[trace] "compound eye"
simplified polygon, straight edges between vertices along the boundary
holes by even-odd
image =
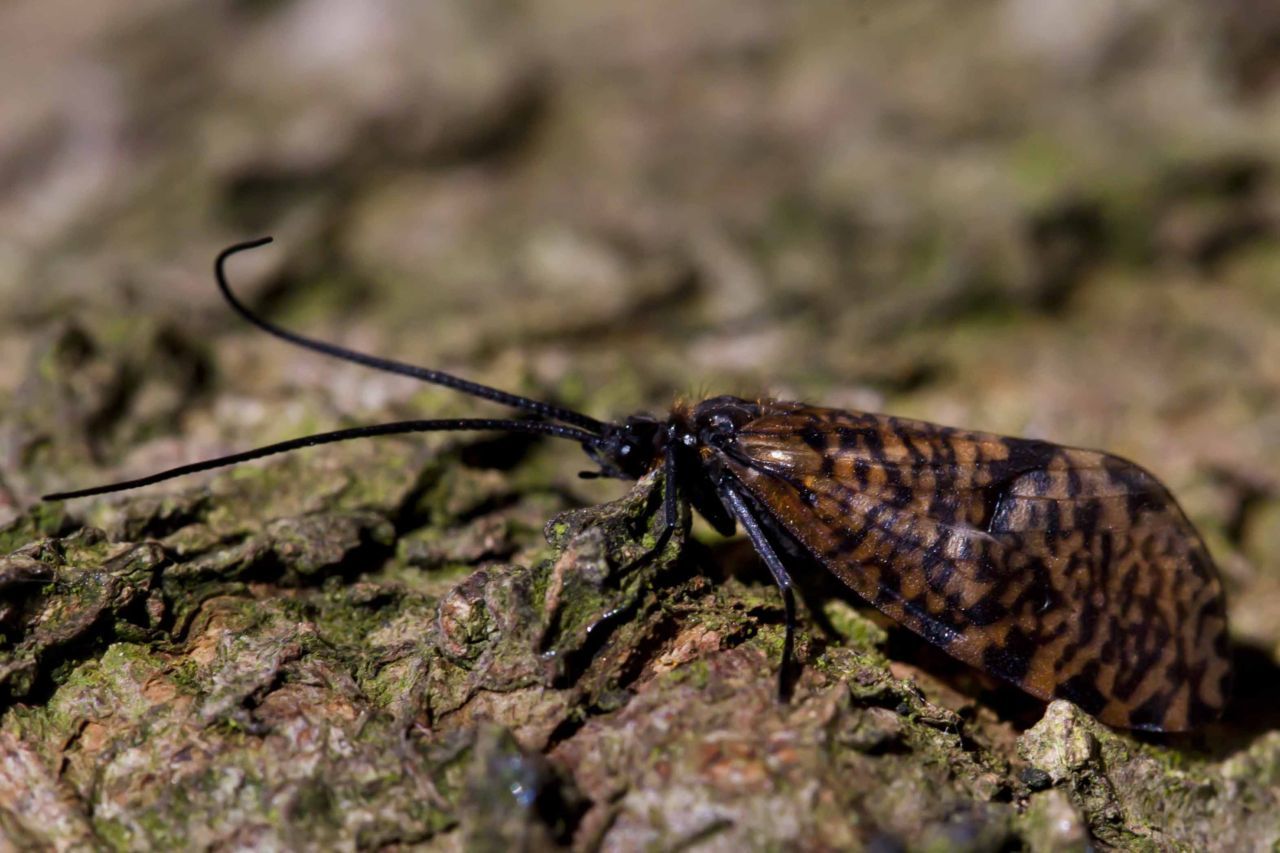
[[[734,426],[733,420],[728,415],[722,414],[717,414],[712,416],[710,423],[711,428],[720,432],[728,432],[732,430]]]

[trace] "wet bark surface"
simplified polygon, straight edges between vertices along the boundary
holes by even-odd
[[[1271,849],[1280,831],[1280,147],[1279,22],[1247,4],[942,3],[649,5],[343,2],[78,4],[21,0],[0,11],[0,466],[0,837],[7,848],[831,849],[898,850]],[[1041,705],[928,648],[820,572],[803,572],[799,678],[791,702],[775,696],[783,635],[781,599],[748,546],[689,517],[662,543],[660,474],[629,484],[578,480],[587,463],[573,444],[494,435],[391,438],[314,450],[109,498],[41,505],[38,496],[317,431],[379,420],[492,413],[495,407],[290,349],[242,327],[220,302],[206,271],[217,248],[266,230],[278,243],[232,264],[247,301],[292,328],[614,418],[713,393],[760,393],[1111,450],[1156,472],[1206,537],[1227,586],[1238,679],[1225,718],[1192,736],[1140,736],[1108,729],[1065,702]]]

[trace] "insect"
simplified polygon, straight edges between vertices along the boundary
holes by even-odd
[[[587,475],[633,480],[659,468],[663,474],[663,538],[677,525],[679,501],[687,501],[725,536],[741,527],[781,590],[786,620],[782,675],[792,654],[796,621],[792,578],[781,554],[800,554],[823,566],[882,612],[960,660],[1020,687],[1038,699],[1066,698],[1112,726],[1171,732],[1195,728],[1221,713],[1230,676],[1224,596],[1217,571],[1203,543],[1169,492],[1148,472],[1116,455],[872,414],[723,396],[675,407],[664,419],[642,414],[611,423],[440,372],[354,351],[287,331],[250,311],[234,294],[224,273],[227,258],[271,241],[266,237],[225,248],[213,265],[218,288],[234,310],[263,331],[310,350],[453,389],[527,412],[530,419],[445,419],[400,421],[321,433],[194,463],[128,481],[48,495],[45,500],[62,500],[124,490],[299,448],[372,436],[437,431],[511,431],[577,441],[600,469]]]

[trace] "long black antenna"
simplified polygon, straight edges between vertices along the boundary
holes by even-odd
[[[372,368],[411,377],[505,405],[578,426],[597,434],[603,433],[604,423],[583,414],[459,378],[449,374],[385,358],[369,355],[301,335],[282,328],[255,314],[236,297],[229,286],[224,268],[226,260],[233,255],[273,242],[270,236],[235,244],[221,251],[215,261],[215,276],[219,289],[235,311],[251,323],[270,334],[291,343],[326,355],[360,364]]]
[[[66,500],[138,488],[193,473],[236,464],[306,447],[368,437],[435,431],[508,431],[546,435],[580,442],[587,445],[598,443],[599,437],[578,428],[545,422],[502,419],[437,419],[404,421],[358,427],[310,435],[224,456],[188,464],[135,479],[66,492],[55,493],[43,496],[44,501]]]

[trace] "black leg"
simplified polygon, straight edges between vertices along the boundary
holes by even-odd
[[[779,673],[779,701],[788,701],[791,691],[790,671],[794,645],[795,607],[792,582],[787,571],[744,498],[731,484],[722,484],[721,491],[724,500],[770,571],[781,592],[784,601],[785,619],[784,648]]]
[[[665,539],[678,523],[678,495],[677,462],[675,448],[669,448],[665,451],[664,466],[664,521],[665,527],[662,538],[665,545]]]
[[[663,513],[662,528],[656,539],[652,554],[655,558],[666,546],[678,523],[679,511],[678,475],[676,454],[674,448],[668,446],[664,453],[663,464],[664,473],[663,494]]]

